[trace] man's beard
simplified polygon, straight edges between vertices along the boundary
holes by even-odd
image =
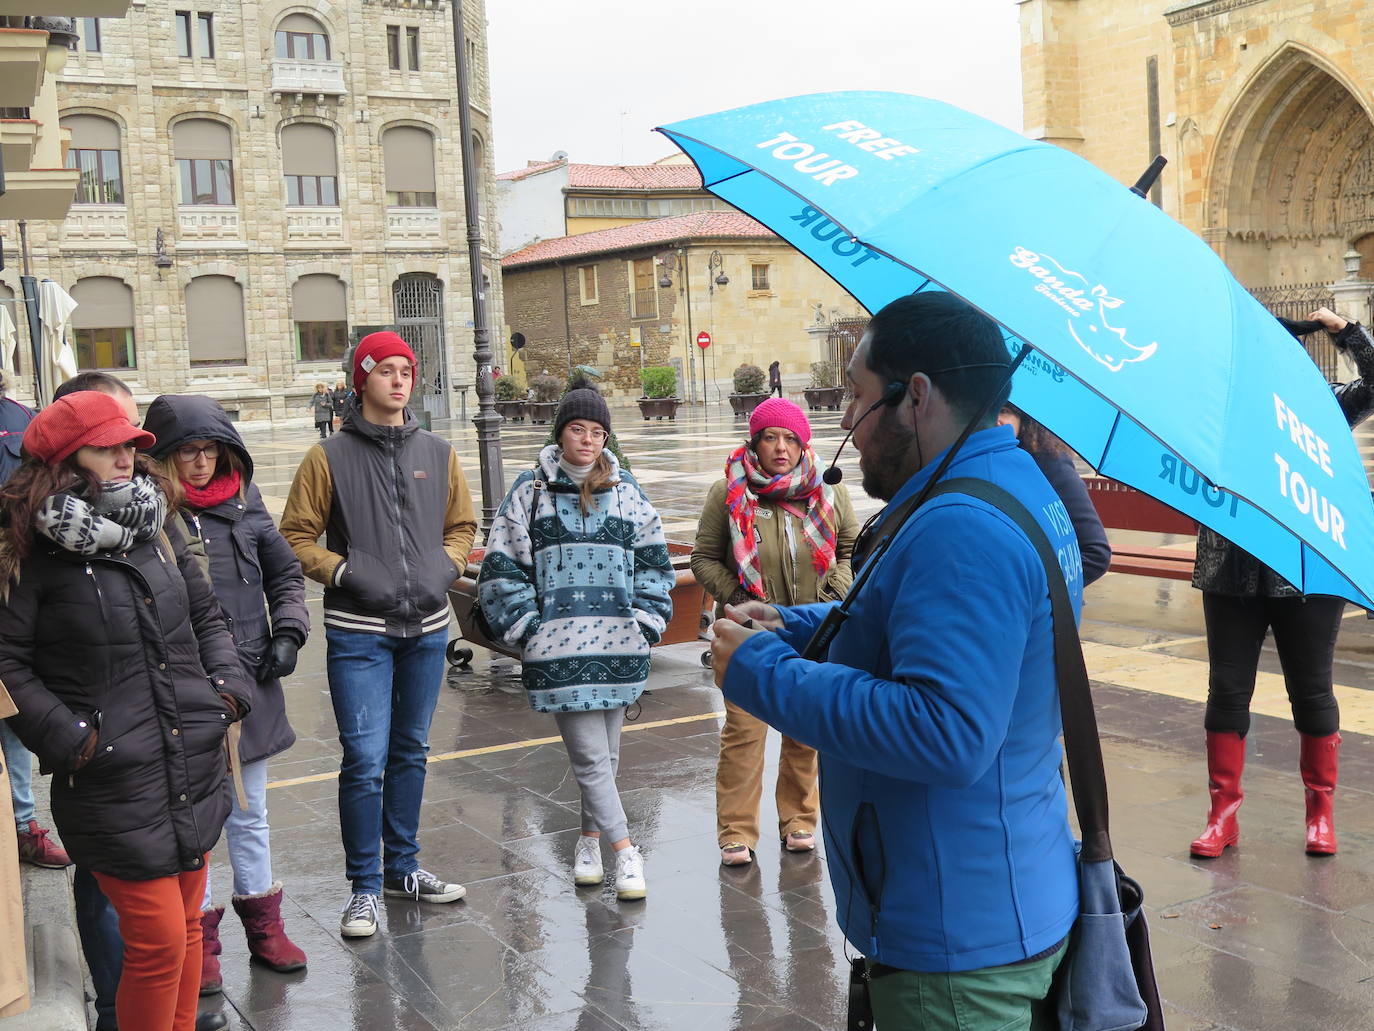
[[[906,482],[911,473],[906,469],[908,453],[915,438],[914,432],[895,417],[895,409],[886,409],[881,413],[879,424],[868,442],[868,447],[861,455],[862,488],[869,496],[885,502],[890,501]]]

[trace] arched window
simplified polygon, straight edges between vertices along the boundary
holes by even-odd
[[[72,137],[67,156],[67,167],[81,170],[74,202],[80,204],[124,204],[122,183],[120,149],[120,129],[113,120],[93,115],[71,115],[60,119],[61,126],[71,130]]]
[[[428,131],[417,127],[399,126],[386,130],[382,137],[384,155],[385,185],[388,207],[437,207],[433,135]]]
[[[292,287],[292,315],[295,323],[299,358],[304,361],[335,360],[342,358],[347,346],[347,308],[346,289],[343,282],[335,276],[326,274],[313,274],[300,277]]]
[[[338,204],[337,165],[335,134],[330,128],[316,124],[300,123],[287,126],[282,130],[281,148],[288,206],[334,206]]]
[[[181,204],[196,204],[231,205],[235,203],[233,180],[232,137],[228,127],[216,121],[197,118],[177,122],[173,128],[174,154],[178,170]]]
[[[134,308],[132,289],[118,278],[97,276],[78,279],[71,289],[71,297],[79,303],[72,315],[73,342],[79,369],[131,369],[135,367]]]
[[[328,60],[331,56],[329,38],[325,29],[319,22],[307,15],[296,13],[288,16],[280,22],[275,33],[275,51],[278,58],[312,61]]]
[[[189,358],[191,367],[246,364],[246,341],[242,288],[234,279],[222,275],[207,275],[193,278],[185,290]]]

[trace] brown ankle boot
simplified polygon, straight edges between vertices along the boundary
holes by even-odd
[[[1211,802],[1205,831],[1189,845],[1191,854],[1198,857],[1213,858],[1221,855],[1225,848],[1238,843],[1239,831],[1236,815],[1243,800],[1241,781],[1245,756],[1245,741],[1242,735],[1232,732],[1207,732],[1208,785]]]
[[[1336,853],[1337,847],[1334,831],[1333,810],[1334,789],[1337,782],[1339,750],[1341,741],[1339,732],[1319,737],[1300,735],[1300,772],[1305,787],[1306,809],[1306,852],[1311,855],[1331,855]]]
[[[216,906],[202,912],[201,916],[202,932],[202,967],[199,994],[205,996],[220,993],[223,989],[219,957],[222,951],[222,947],[219,937],[219,926],[225,911],[224,906]]]
[[[231,900],[234,909],[243,923],[252,959],[278,972],[293,972],[306,967],[306,957],[303,951],[287,937],[281,915],[282,885],[277,881],[268,892],[254,895],[234,895]]]

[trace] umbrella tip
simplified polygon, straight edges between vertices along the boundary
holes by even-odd
[[[1167,159],[1161,155],[1156,155],[1150,165],[1131,188],[1131,192],[1143,199],[1155,183],[1167,163]]]

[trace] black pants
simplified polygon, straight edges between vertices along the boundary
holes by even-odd
[[[1296,729],[1307,736],[1326,736],[1339,730],[1339,711],[1332,687],[1332,665],[1345,602],[1333,596],[1317,595],[1280,598],[1234,597],[1206,592],[1202,593],[1210,666],[1209,687],[1204,726],[1208,732],[1235,732],[1245,736],[1250,726],[1250,705],[1255,686],[1259,655],[1268,629],[1272,628]]]
[[[319,433],[321,439],[325,439],[332,431],[332,419],[325,421],[317,421],[315,425]]]

